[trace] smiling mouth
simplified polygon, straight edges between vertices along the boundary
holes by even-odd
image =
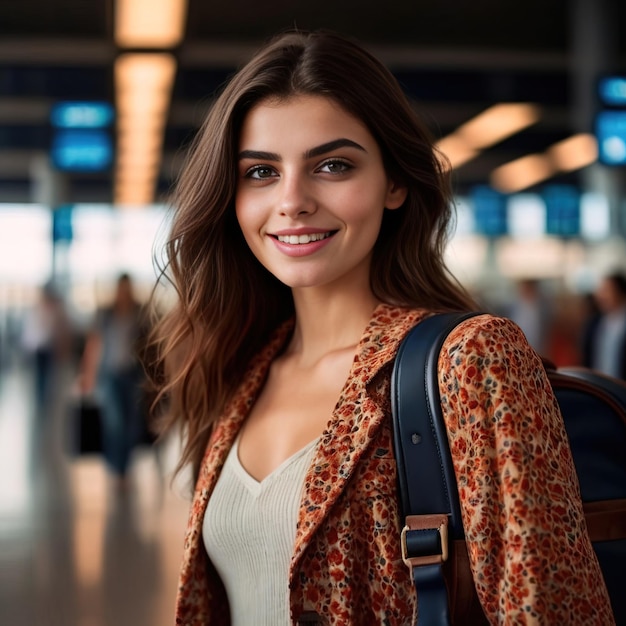
[[[336,231],[330,231],[323,233],[316,233],[296,235],[275,235],[275,237],[279,242],[295,245],[306,244],[328,238],[333,235]]]

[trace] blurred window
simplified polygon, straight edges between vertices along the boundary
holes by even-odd
[[[37,204],[0,204],[0,282],[5,284],[9,283],[32,286],[37,286],[46,282],[50,276],[52,257],[52,217],[48,208]]]

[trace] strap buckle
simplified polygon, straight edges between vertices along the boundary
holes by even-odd
[[[445,513],[440,515],[425,515],[407,516],[405,525],[401,533],[401,550],[403,562],[411,569],[416,566],[433,564],[445,562],[448,558],[448,517]],[[434,531],[438,532],[439,542],[441,549],[440,553],[423,554],[418,556],[410,556],[407,544],[407,534],[412,531]]]

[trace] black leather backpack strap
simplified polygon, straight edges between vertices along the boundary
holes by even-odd
[[[392,373],[392,405],[395,451],[397,466],[401,510],[406,522],[401,536],[403,559],[411,571],[418,598],[418,626],[446,626],[451,623],[448,596],[443,570],[443,562],[447,559],[448,539],[462,539],[464,535],[458,493],[446,431],[441,411],[438,381],[438,361],[441,348],[448,334],[461,322],[480,313],[441,313],[426,318],[411,330],[400,346]]]

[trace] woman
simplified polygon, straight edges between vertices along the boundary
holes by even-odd
[[[582,336],[582,343],[583,365],[619,379],[626,380],[626,277],[620,272],[612,272],[601,278],[595,290],[591,296],[592,300],[590,304],[591,312],[583,327]]]
[[[79,384],[83,395],[97,394],[102,413],[103,439],[103,451],[105,460],[118,489],[124,490],[128,485],[127,477],[133,450],[140,441],[144,428],[143,404],[145,379],[139,356],[142,343],[145,339],[146,331],[143,308],[135,297],[133,283],[129,274],[123,273],[118,276],[112,303],[98,311],[93,326],[87,336],[80,371]]]
[[[179,299],[158,330],[165,379],[160,393],[170,401],[169,426],[183,425],[186,435],[182,466],[190,462],[196,480],[179,587],[176,623],[188,626],[311,623],[339,625],[411,625],[420,606],[402,558],[389,396],[391,367],[399,344],[410,328],[432,312],[473,309],[474,302],[447,272],[442,258],[450,219],[450,190],[445,166],[392,75],[357,44],[329,33],[287,33],[272,41],[236,74],[212,107],[178,182],[167,272]],[[491,623],[611,624],[610,609],[601,574],[587,535],[576,478],[561,418],[539,360],[516,325],[484,314],[462,324],[445,343],[439,377],[475,583],[484,610]]]

